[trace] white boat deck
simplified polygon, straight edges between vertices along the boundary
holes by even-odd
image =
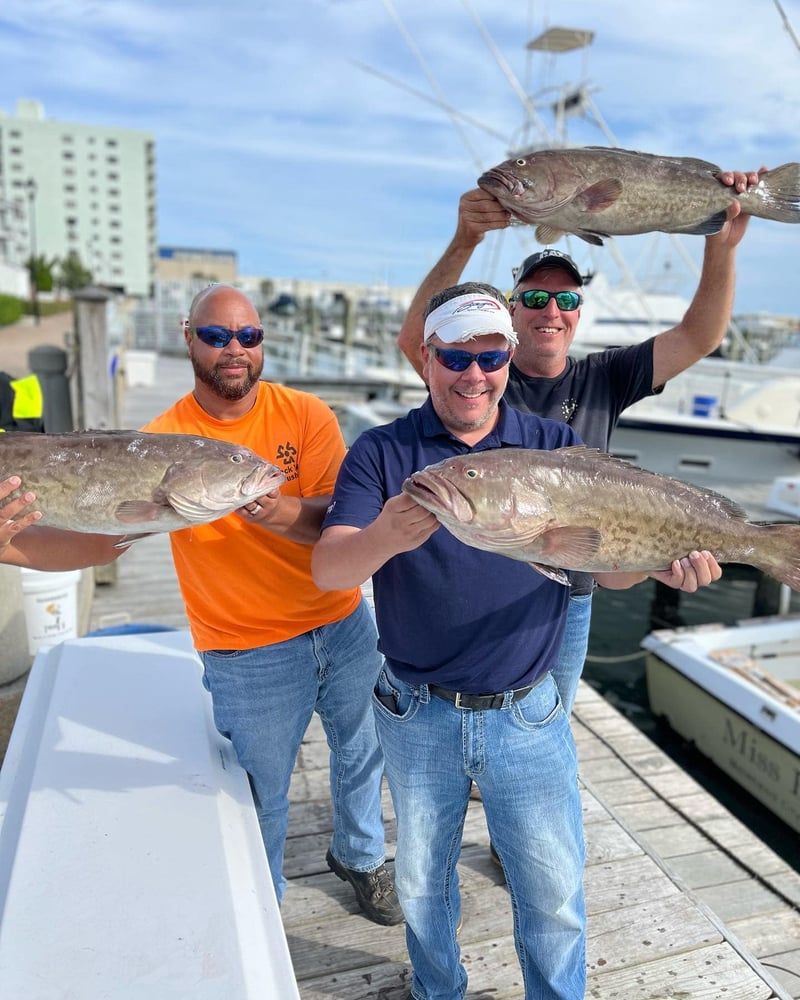
[[[3,996],[29,1000],[135,998],[218,1000],[290,1000],[299,996],[247,779],[229,745],[214,729],[209,697],[201,683],[201,665],[186,631],[72,640],[39,653],[35,661],[0,776],[0,980]]]

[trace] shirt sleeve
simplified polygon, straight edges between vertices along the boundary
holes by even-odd
[[[314,396],[308,395],[305,416],[305,425],[302,437],[302,454],[298,456],[299,484],[300,495],[304,497],[313,497],[332,493],[340,465],[346,453],[346,446],[335,414],[326,404]]]
[[[386,477],[379,449],[370,432],[366,432],[357,439],[348,452],[340,468],[332,500],[323,522],[322,529],[334,525],[345,525],[361,528],[367,527],[378,517],[387,499]]]

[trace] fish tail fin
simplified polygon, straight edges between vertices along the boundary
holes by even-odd
[[[762,525],[769,533],[767,542],[759,552],[759,560],[752,562],[754,566],[783,583],[787,584],[792,590],[800,591],[800,524],[779,522]]]
[[[800,223],[800,162],[790,162],[762,174],[758,185],[737,196],[744,212],[760,218],[789,223]]]

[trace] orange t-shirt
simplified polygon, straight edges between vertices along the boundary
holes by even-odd
[[[279,642],[345,617],[357,607],[361,589],[323,592],[314,585],[310,570],[312,546],[292,542],[257,525],[250,525],[234,512],[211,523],[171,532],[170,538],[175,566],[196,649],[246,649]],[[261,380],[255,406],[241,419],[221,421],[207,414],[190,393],[141,429],[146,431],[200,435],[239,444],[278,466],[287,476],[280,492],[297,497],[313,497],[332,493],[336,475],[346,449],[334,412],[316,396]]]

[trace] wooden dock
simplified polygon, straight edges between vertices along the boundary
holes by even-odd
[[[587,849],[586,888],[588,919],[588,999],[597,1000],[796,1000],[800,997],[800,875],[779,858],[588,685],[581,683],[572,723],[579,751]],[[289,883],[282,912],[302,1000],[405,1000],[411,980],[403,929],[376,926],[359,914],[350,887],[328,871],[324,858],[332,828],[326,744],[316,716],[302,745],[292,785],[286,872]],[[480,801],[469,806],[459,867],[464,919],[460,941],[470,980],[468,1000],[481,995],[499,1000],[522,997],[506,887],[488,852],[489,839]],[[139,541],[119,560],[116,583],[96,588],[91,628],[128,622],[183,626],[187,625],[165,535]],[[157,387],[130,389],[125,399],[127,426],[137,427],[190,387],[191,373],[186,359],[160,359],[165,369]],[[384,793],[388,858],[393,858],[395,832],[390,798]]]
[[[800,998],[800,875],[783,862],[588,685],[581,684],[572,724],[579,749],[587,849],[586,888],[588,917],[588,996],[596,1000],[758,1000]],[[324,860],[332,826],[328,787],[328,750],[316,716],[303,743],[293,780],[286,872],[289,883],[282,912],[302,1000],[405,1000],[410,974],[402,927],[386,928],[370,923],[359,914],[349,887],[330,873]],[[470,999],[479,991],[498,1000],[522,997],[506,889],[488,851],[489,838],[480,801],[469,806],[460,865],[464,921],[460,942],[470,978]],[[138,542],[120,559],[117,583],[96,588],[92,628],[129,621],[184,627],[185,618],[165,535]],[[390,798],[384,793],[388,857],[393,858],[394,824]]]
[[[762,843],[589,686],[582,683],[572,722],[579,751],[587,847],[588,997],[601,1000],[795,1000],[800,997],[800,876]],[[289,883],[282,912],[302,1000],[405,1000],[411,976],[402,927],[386,928],[369,923],[357,910],[351,889],[328,871],[325,859],[331,828],[326,744],[316,717],[302,746],[292,784],[286,871]],[[469,1000],[480,995],[505,1000],[523,996],[512,936],[507,891],[488,851],[489,838],[480,801],[470,802],[459,866],[464,921],[459,940],[470,978]],[[119,561],[115,581],[96,587],[90,628],[136,623],[182,627],[187,624],[165,535],[137,542]],[[159,358],[156,386],[130,388],[124,399],[125,426],[138,427],[191,387],[191,369],[185,358]],[[384,794],[388,858],[394,854],[394,824],[390,798]]]

